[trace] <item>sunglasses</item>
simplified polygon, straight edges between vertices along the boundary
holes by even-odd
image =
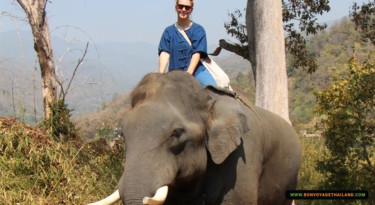
[[[190,11],[192,10],[192,6],[185,5],[180,4],[176,5],[176,6],[178,10],[183,10],[184,7],[185,9],[185,10],[189,12]]]

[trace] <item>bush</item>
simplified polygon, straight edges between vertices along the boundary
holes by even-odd
[[[41,124],[41,128],[48,130],[48,131],[55,140],[64,141],[76,138],[76,131],[75,126],[71,120],[72,114],[71,115],[72,110],[70,110],[63,100],[59,100],[56,104],[51,105],[52,113],[52,117],[49,119],[44,120]]]
[[[321,138],[309,138],[301,137],[302,151],[302,160],[300,172],[299,171],[298,189],[303,190],[317,190],[320,184],[323,180],[323,174],[319,173],[316,168],[317,168],[317,163],[319,159],[324,156],[327,151],[324,146],[324,140]]]

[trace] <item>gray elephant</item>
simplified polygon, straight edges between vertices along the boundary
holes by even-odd
[[[230,205],[255,204],[266,205],[289,204],[292,202],[286,199],[286,191],[296,189],[298,172],[300,165],[301,152],[300,143],[292,127],[280,117],[270,112],[250,105],[246,105],[234,97],[233,93],[212,87],[203,88],[191,75],[178,71],[165,74],[159,74],[155,73],[146,75],[131,94],[131,108],[121,123],[126,145],[126,164],[116,192],[97,204],[110,203],[120,198],[125,205],[140,204],[193,205]]]

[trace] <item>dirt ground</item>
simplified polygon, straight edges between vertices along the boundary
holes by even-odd
[[[47,144],[49,143],[51,139],[46,133],[41,130],[37,128],[35,128],[22,122],[18,121],[14,118],[10,117],[4,117],[0,116],[0,132],[1,134],[5,134],[11,132],[15,133],[24,132],[33,140],[39,143],[43,144]]]

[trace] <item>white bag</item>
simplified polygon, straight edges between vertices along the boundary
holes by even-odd
[[[202,59],[200,60],[205,67],[210,73],[216,82],[217,86],[230,89],[230,80],[226,73],[220,68],[212,58],[206,57],[208,58]]]
[[[221,67],[216,64],[211,58],[207,56],[207,58],[203,59],[201,57],[200,61],[209,72],[216,82],[217,86],[222,87],[227,89],[232,90],[232,89],[229,84],[230,84],[230,80],[227,74],[223,71]],[[176,23],[175,25],[177,29],[183,36],[190,46],[192,45],[190,40],[183,29]]]

